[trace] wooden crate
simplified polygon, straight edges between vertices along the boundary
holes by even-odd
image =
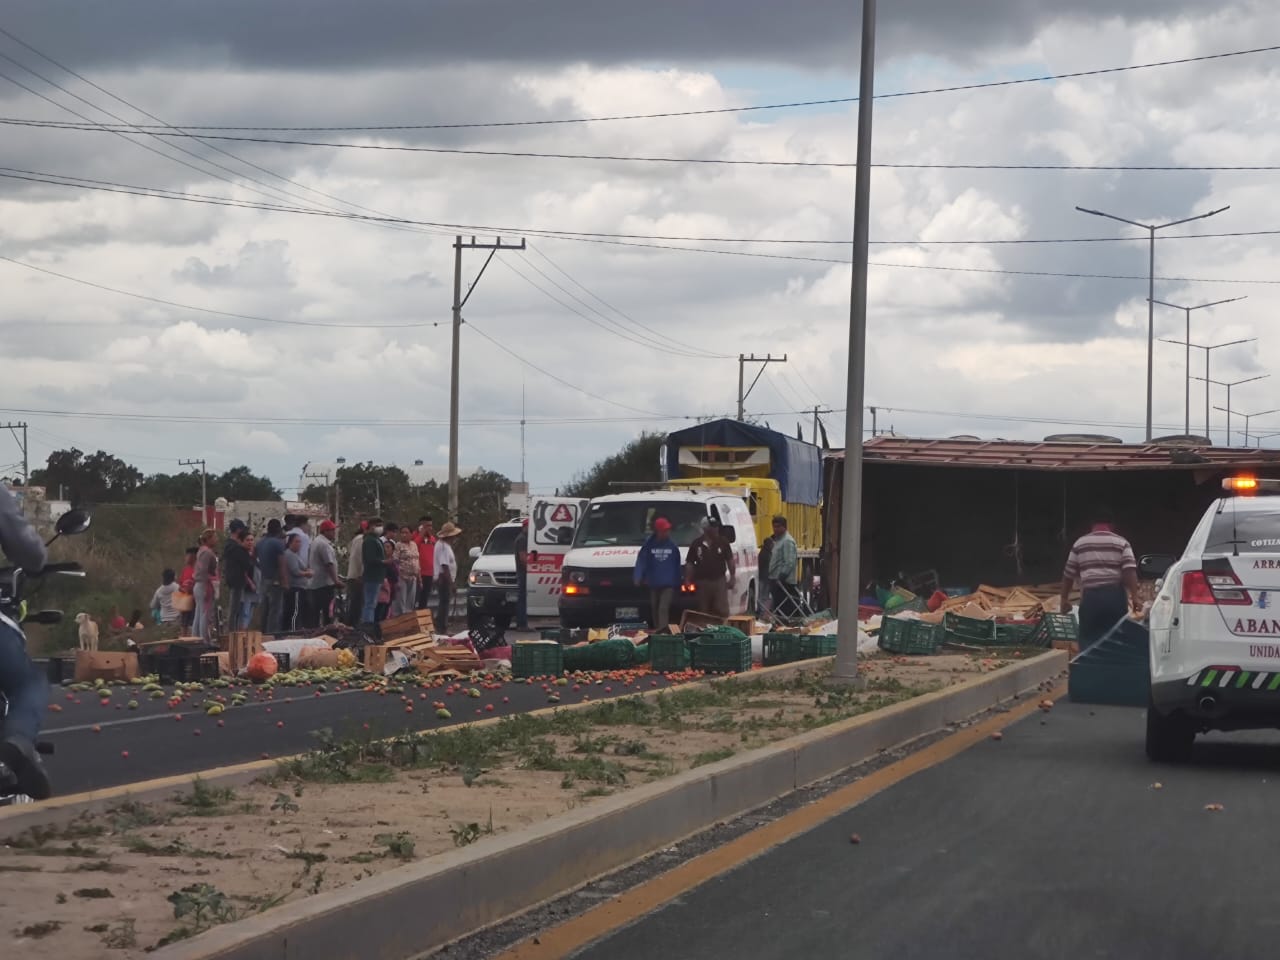
[[[263,651],[263,636],[261,632],[255,631],[238,631],[227,634],[226,649],[229,655],[230,667],[233,673],[246,668],[252,656]]]
[[[736,615],[727,618],[727,625],[735,628],[749,636],[756,634],[756,618],[752,615]]]
[[[405,637],[424,634],[430,636],[435,634],[434,618],[429,610],[419,610],[407,613],[400,616],[384,620],[381,624],[381,633],[384,641]]]
[[[483,669],[483,664],[469,648],[435,646],[421,650],[418,668],[421,673],[436,673],[442,671],[455,671],[461,673],[468,673]]]
[[[407,652],[411,650],[419,650],[426,647],[435,646],[437,642],[435,637],[428,633],[417,633],[386,639],[385,637],[382,645],[389,648],[398,648]]]
[[[687,610],[682,613],[680,624],[681,632],[686,632],[689,627],[701,628],[725,625],[727,621],[723,618],[698,611]]]
[[[381,674],[386,666],[388,648],[383,645],[369,645],[364,647],[363,653],[364,659],[363,666],[366,671],[375,674]]]

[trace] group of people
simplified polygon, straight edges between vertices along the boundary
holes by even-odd
[[[681,563],[679,548],[671,536],[672,523],[661,515],[652,522],[653,532],[638,553],[633,575],[636,585],[649,589],[653,627],[660,632],[669,628],[672,603],[676,589],[692,589],[699,610],[723,618],[730,616],[729,590],[737,571],[733,547],[723,533],[720,519],[713,516],[702,519],[702,533],[690,545],[685,562]],[[789,532],[786,517],[778,516],[773,519],[773,535],[760,547],[760,573],[769,586],[766,610],[772,609],[782,615],[791,615],[789,607],[798,604],[797,581],[798,552],[796,542]]]
[[[186,634],[209,639],[213,633],[220,593],[226,598],[223,628],[240,631],[256,625],[265,633],[276,634],[323,627],[344,617],[353,626],[371,624],[416,609],[428,609],[435,589],[438,629],[447,629],[457,574],[457,562],[451,545],[462,532],[455,524],[447,522],[437,537],[432,518],[422,516],[416,528],[374,519],[364,522],[352,540],[345,579],[339,571],[335,523],[329,519],[321,521],[312,537],[302,516],[270,520],[259,538],[243,520],[231,520],[220,551],[216,530],[204,529],[195,546],[188,549],[181,572],[166,568],[151,601],[152,617],[162,625],[180,624]],[[347,588],[346,610],[338,609],[338,591]]]
[[[417,528],[375,518],[362,524],[349,546],[347,577],[347,622],[353,626],[372,626],[387,618],[422,609],[432,609],[433,591],[435,596],[434,622],[437,632],[447,633],[457,583],[458,567],[453,545],[464,531],[452,522],[446,522],[437,534],[431,516],[420,517]]]

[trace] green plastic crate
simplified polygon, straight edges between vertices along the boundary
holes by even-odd
[[[883,623],[879,639],[879,646],[884,651],[900,655],[926,655],[935,653],[945,638],[945,631],[941,624],[933,624],[918,620],[908,620],[888,618]],[[890,623],[895,625],[886,631]]]
[[[651,667],[654,671],[662,673],[686,669],[690,666],[691,658],[689,646],[684,635],[654,634],[648,638],[649,655]]]
[[[539,631],[540,639],[545,640],[550,640],[559,642],[563,642],[564,637],[564,633],[563,629],[559,627],[553,628],[544,628]]]
[[[983,645],[994,645],[996,641],[996,625],[994,621],[968,618],[949,612],[944,617],[944,626],[948,639],[959,643]]]
[[[763,636],[763,652],[762,661],[764,666],[772,666],[787,663],[794,662],[803,658],[801,652],[801,636],[797,634],[785,633],[768,633]]]
[[[1049,647],[1054,642],[1074,642],[1078,640],[1078,625],[1073,615],[1069,614],[1063,614],[1045,613],[1039,623],[1026,641],[1027,646]]]
[[[752,667],[752,654],[750,637],[735,639],[701,636],[690,642],[693,668],[710,673],[748,673]]]
[[[800,653],[800,659],[812,659],[822,657],[835,656],[837,647],[837,637],[833,635],[806,635],[800,637],[799,649]]]
[[[512,648],[512,677],[521,679],[536,676],[559,676],[564,671],[564,648],[560,643],[539,642],[537,643],[516,643]]]
[[[996,623],[995,628],[994,644],[1001,646],[1026,646],[1030,637],[1036,628],[1037,624],[1025,623]]]

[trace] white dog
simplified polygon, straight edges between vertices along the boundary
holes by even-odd
[[[87,613],[81,612],[75,618],[78,628],[79,650],[98,651],[99,632],[98,625]]]

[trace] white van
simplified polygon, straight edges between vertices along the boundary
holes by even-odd
[[[529,617],[550,618],[558,615],[562,562],[572,540],[573,532],[587,504],[585,499],[553,498],[536,498],[531,504],[528,541],[527,600]],[[526,518],[519,518],[497,525],[490,533],[483,547],[472,548],[470,555],[474,561],[468,577],[467,611],[469,629],[476,629],[491,619],[505,630],[517,619],[518,591],[515,546],[518,537],[526,522]]]
[[[703,519],[717,517],[734,551],[737,572],[729,592],[730,614],[748,614],[756,610],[758,549],[753,521],[747,505],[741,497],[712,492],[661,490],[604,496],[589,501],[563,563],[559,612],[563,627],[606,626],[615,622],[652,621],[648,591],[634,583],[634,569],[639,550],[652,531],[653,520],[662,516],[672,523],[672,538],[680,549],[682,562],[687,559],[688,548],[700,534]],[[673,620],[682,610],[698,608],[696,594],[683,590],[673,598],[672,611]]]

